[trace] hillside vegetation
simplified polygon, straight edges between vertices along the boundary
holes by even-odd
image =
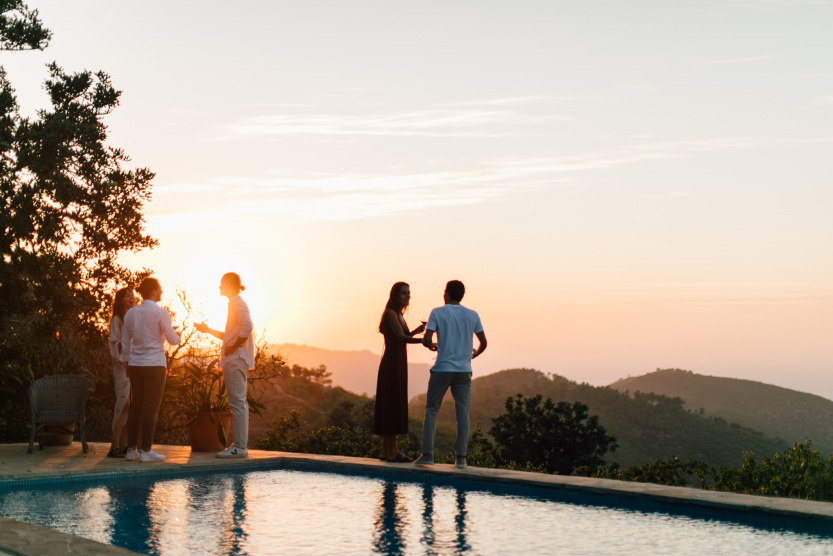
[[[721,418],[762,432],[767,436],[781,438],[791,444],[812,440],[814,449],[828,455],[833,449],[833,401],[814,395],[753,381],[702,375],[679,369],[659,369],[646,375],[625,378],[611,384],[610,388],[623,392],[649,392],[683,399],[685,409],[696,411],[703,409],[704,415]]]
[[[485,433],[492,426],[492,419],[504,413],[506,399],[519,393],[528,396],[539,394],[554,401],[582,402],[589,407],[590,414],[599,416],[601,425],[618,439],[619,449],[606,457],[609,462],[616,462],[623,466],[644,464],[662,458],[691,458],[723,466],[737,466],[743,462],[743,452],[750,451],[760,455],[771,455],[789,448],[790,444],[783,440],[769,437],[757,431],[713,417],[687,410],[682,399],[653,394],[630,394],[607,387],[597,387],[584,383],[580,384],[560,376],[549,376],[534,369],[511,369],[473,379],[472,391],[471,420],[472,428],[479,424]],[[453,405],[448,394],[439,416],[439,423],[450,426],[454,423]],[[424,413],[425,397],[423,393],[412,399],[409,409],[412,416],[422,419]]]
[[[332,384],[358,394],[375,395],[377,376],[381,355],[365,350],[348,351],[340,350],[330,350],[311,346],[285,343],[286,344],[271,344],[268,349],[273,353],[279,353],[286,357],[290,365],[312,368],[324,365],[331,374]],[[426,392],[429,375],[430,365],[423,363],[408,363],[408,387],[409,397]],[[426,349],[419,346],[410,349]]]

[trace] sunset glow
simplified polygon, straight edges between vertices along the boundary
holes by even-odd
[[[596,385],[666,367],[767,382],[833,398],[833,181],[833,77],[831,70],[833,3],[802,0],[675,3],[570,2],[415,4],[360,2],[137,3],[32,1],[55,36],[47,51],[1,54],[24,114],[45,106],[45,63],[55,60],[69,71],[103,69],[123,93],[120,106],[109,118],[108,142],[156,172],[153,200],[146,208],[147,230],[162,243],[152,251],[123,254],[122,263],[153,268],[170,298],[181,285],[215,328],[222,328],[226,303],[217,290],[223,272],[239,272],[255,327],[273,343],[307,344],[329,349],[382,351],[378,321],[392,283],[407,280],[413,296],[407,322],[416,327],[421,311],[441,304],[445,281],[460,278],[468,289],[463,304],[479,311],[490,347],[474,364],[475,376],[515,367],[532,367]],[[410,361],[429,362],[430,352],[411,346]]]

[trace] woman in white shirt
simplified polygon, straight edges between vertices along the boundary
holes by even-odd
[[[132,401],[128,415],[128,449],[125,457],[129,461],[151,462],[164,460],[165,456],[154,451],[152,446],[156,423],[165,385],[167,369],[167,359],[164,347],[166,339],[169,344],[178,345],[181,339],[173,328],[170,313],[156,304],[161,300],[162,288],[156,278],[146,277],[140,284],[138,289],[143,299],[142,303],[128,312],[125,316],[122,338],[122,360],[127,362],[132,392]],[[137,449],[138,433],[141,426],[141,450]]]
[[[126,453],[127,437],[127,429],[124,427],[130,402],[130,381],[127,375],[127,367],[121,358],[121,344],[124,319],[126,312],[135,306],[135,295],[131,288],[126,287],[118,290],[114,297],[109,334],[109,347],[112,359],[116,401],[113,415],[111,437],[111,447],[106,457],[119,458],[124,458]]]

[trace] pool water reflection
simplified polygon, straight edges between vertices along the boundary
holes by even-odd
[[[472,482],[403,482],[386,478],[281,469],[240,473],[212,473],[172,479],[122,482],[100,485],[0,492],[0,515],[141,552],[166,556],[204,554],[435,554],[736,554],[740,552],[822,554],[833,553],[833,539],[825,536],[762,529],[743,524],[699,519],[695,517],[569,502],[479,488]]]

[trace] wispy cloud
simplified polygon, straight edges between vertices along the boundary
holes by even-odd
[[[329,114],[277,115],[247,118],[225,128],[222,134],[223,138],[241,138],[271,136],[313,135],[324,136],[383,136],[398,137],[421,136],[496,137],[516,134],[518,130],[507,127],[556,120],[569,120],[570,118],[552,115],[540,116],[529,116],[506,110],[468,109],[433,109],[371,116],[349,116]]]
[[[709,65],[732,64],[736,64],[753,62],[770,59],[777,57],[777,55],[763,55],[761,56],[757,56],[741,58],[729,59],[717,60],[713,60],[701,62],[701,65]]]
[[[525,96],[498,98],[490,99],[471,100],[448,103],[441,104],[438,106],[449,107],[487,106],[506,105],[511,105],[531,103],[535,103],[549,100],[549,97],[541,95],[531,95]]]
[[[210,205],[211,187],[222,190],[223,197],[217,209],[161,212],[150,214],[148,220],[157,234],[180,230],[229,227],[241,219],[264,216],[294,221],[342,221],[391,215],[406,211],[449,206],[477,204],[508,195],[519,189],[574,184],[578,173],[646,161],[690,157],[703,152],[765,147],[789,144],[833,142],[833,136],[805,139],[746,137],[722,138],[630,144],[611,149],[550,157],[520,157],[470,164],[466,168],[423,172],[390,172],[301,174],[281,172],[259,177],[220,176],[206,186],[184,184],[166,187],[170,191],[205,191],[202,202]],[[662,194],[646,194],[647,199],[682,198],[693,193],[680,191]]]
[[[624,84],[622,85],[618,85],[619,88],[634,90],[645,91],[655,91],[660,89],[654,86],[642,85],[632,85]]]
[[[215,183],[208,184],[204,183],[176,183],[174,184],[170,184],[155,186],[153,190],[154,195],[171,195],[185,193],[198,193],[218,190],[221,187]]]
[[[650,194],[642,195],[642,198],[655,200],[668,199],[678,198],[691,196],[691,192],[668,192],[670,193],[656,194]]]

